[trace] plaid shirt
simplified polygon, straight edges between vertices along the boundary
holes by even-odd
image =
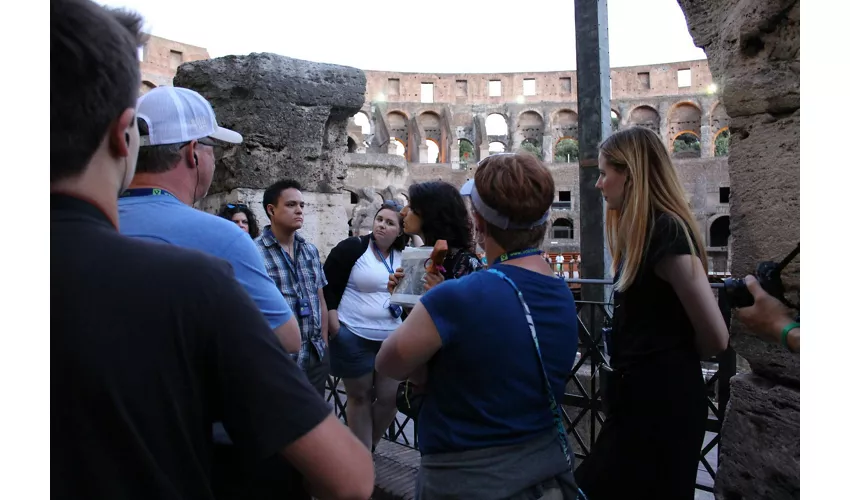
[[[327,283],[317,248],[296,233],[293,251],[295,255],[295,263],[290,260],[272,232],[270,226],[266,226],[255,242],[265,263],[267,273],[277,286],[288,303],[298,321],[302,339],[301,347],[296,359],[301,370],[306,370],[310,356],[310,346],[315,347],[320,360],[324,359],[325,352],[327,347],[321,335],[321,308],[319,292]],[[300,297],[307,297],[311,308],[311,316],[302,318],[299,314],[298,301]],[[293,267],[297,276],[293,276]]]

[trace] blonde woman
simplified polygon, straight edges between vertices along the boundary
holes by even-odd
[[[707,279],[705,247],[668,152],[657,135],[646,128],[634,127],[613,134],[600,146],[599,163],[600,175],[596,185],[607,202],[606,234],[615,272],[613,330],[608,348],[615,377],[608,395],[611,408],[590,457],[576,470],[576,481],[590,500],[636,497],[692,500],[708,409],[700,361],[726,349],[729,334]]]

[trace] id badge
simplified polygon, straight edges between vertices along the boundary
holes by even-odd
[[[311,309],[309,301],[305,298],[299,298],[297,305],[298,313],[300,317],[307,317],[311,315]]]

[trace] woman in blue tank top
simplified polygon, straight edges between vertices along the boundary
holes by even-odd
[[[417,486],[417,499],[426,500],[443,498],[532,500],[547,494],[571,500],[579,494],[573,478],[573,458],[558,409],[577,350],[577,321],[574,300],[564,281],[555,277],[538,249],[544,239],[555,190],[552,175],[535,157],[523,154],[492,155],[481,162],[474,178],[460,191],[471,199],[478,238],[491,265],[490,270],[443,282],[424,294],[405,322],[385,341],[376,360],[376,370],[395,379],[409,378],[425,387],[426,394],[419,417],[419,441],[422,457]]]

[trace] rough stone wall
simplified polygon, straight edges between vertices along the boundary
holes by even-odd
[[[731,121],[731,143],[728,161],[732,198],[730,205],[733,258],[732,269],[736,277],[751,273],[760,261],[782,259],[799,242],[799,134],[800,0],[679,0],[696,45],[705,48],[712,74],[717,77],[726,111]],[[730,401],[723,429],[716,495],[720,500],[799,498],[799,357],[743,333],[741,324],[732,321],[732,345],[749,363],[754,373],[733,379]],[[798,258],[782,275],[792,302],[799,303],[799,262]]]
[[[366,71],[367,81],[366,101],[411,102],[421,102],[421,85],[428,82],[434,85],[433,103],[464,104],[504,104],[514,102],[520,97],[527,103],[555,101],[573,101],[577,99],[576,71],[477,74],[437,74]],[[712,77],[705,59],[653,65],[616,68],[611,68],[613,99],[636,99],[661,96],[698,94],[706,91],[712,82]],[[679,88],[677,72],[681,69],[691,69],[691,86]],[[526,79],[535,79],[535,94],[524,95],[522,81]],[[501,81],[501,95],[490,97],[489,92],[489,81]],[[649,74],[649,88],[642,86],[640,74]],[[394,91],[398,84],[398,94]]]
[[[240,132],[245,140],[242,144],[226,149],[217,160],[210,195],[240,193],[260,193],[271,184],[286,177],[301,182],[306,201],[304,236],[315,244],[323,256],[348,234],[345,213],[346,200],[341,191],[346,173],[347,133],[348,120],[363,106],[366,76],[356,68],[310,62],[266,53],[255,53],[247,56],[230,56],[180,65],[174,80],[175,85],[194,89],[211,102],[220,125]],[[204,209],[218,202],[214,196],[204,201]],[[265,216],[261,208],[257,214],[263,220]]]

